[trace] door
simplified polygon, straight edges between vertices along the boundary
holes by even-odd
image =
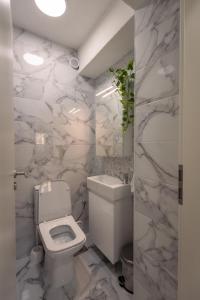
[[[181,74],[183,75],[181,83],[182,115],[182,123],[180,127],[182,128],[182,138],[180,151],[183,167],[183,206],[180,207],[180,228],[179,278],[179,300],[200,300],[200,0],[181,0],[182,46],[182,61]]]
[[[0,299],[5,300],[14,300],[16,296],[15,285],[15,226],[15,209],[14,202],[13,179],[12,175],[14,168],[14,145],[13,122],[12,97],[12,52],[11,29],[10,0],[0,0]]]

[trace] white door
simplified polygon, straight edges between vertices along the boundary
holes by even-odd
[[[182,42],[182,73],[183,75],[181,84],[182,98],[182,140],[180,152],[182,157],[183,169],[183,205],[180,209],[180,228],[179,278],[179,300],[200,300],[200,0],[181,0]]]
[[[5,300],[14,300],[16,296],[15,283],[15,212],[13,184],[13,178],[12,174],[14,169],[14,145],[13,122],[12,97],[12,53],[11,28],[10,0],[0,0],[0,299]]]

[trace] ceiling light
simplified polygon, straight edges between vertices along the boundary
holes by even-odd
[[[69,113],[73,113],[76,109],[77,108],[72,108],[69,112]]]
[[[96,94],[96,96],[99,96],[111,89],[114,87],[112,86],[109,87],[103,90]]]
[[[70,110],[69,113],[71,113],[75,114],[80,111],[80,109],[74,108]]]
[[[101,97],[104,98],[105,98],[110,95],[117,91],[117,89],[115,89],[109,92],[103,96]]]
[[[79,109],[75,109],[77,110],[73,111],[73,114],[75,114],[79,112],[81,110]]]
[[[64,13],[66,9],[66,0],[35,0],[35,2],[38,8],[45,14],[52,17],[58,17],[64,14]]]
[[[23,56],[24,60],[29,64],[36,66],[42,65],[44,63],[44,59],[40,56],[30,53],[25,53]]]

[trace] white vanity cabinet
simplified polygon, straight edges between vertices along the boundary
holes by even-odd
[[[126,244],[133,241],[133,202],[130,190],[130,186],[122,183],[119,179],[105,175],[88,177],[89,201],[89,228],[93,243],[95,244],[110,261],[113,265],[119,260],[122,247]]]

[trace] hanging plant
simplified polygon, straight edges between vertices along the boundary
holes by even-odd
[[[134,78],[135,80],[134,63],[132,59],[125,68],[119,68],[115,70],[114,68],[110,68],[109,70],[111,74],[112,74],[114,78],[113,82],[115,85],[120,96],[120,101],[122,105],[122,129],[124,134],[127,130],[130,124],[133,124],[134,118]]]

